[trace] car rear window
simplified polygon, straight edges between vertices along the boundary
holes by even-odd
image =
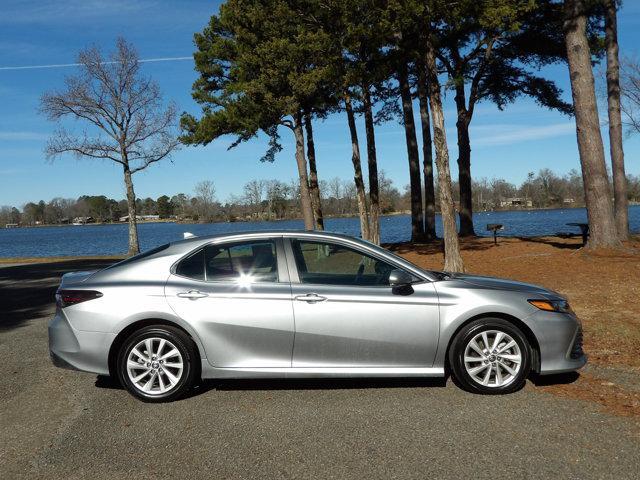
[[[145,251],[114,264],[104,269],[109,269],[129,264],[143,259],[151,256],[162,251],[167,249],[171,245],[168,243]]]

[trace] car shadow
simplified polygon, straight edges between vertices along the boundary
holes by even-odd
[[[194,387],[185,398],[195,397],[212,390],[227,391],[314,390],[341,390],[364,389],[413,388],[445,388],[448,378],[321,378],[291,379],[210,379],[204,380]],[[95,387],[105,389],[123,390],[124,388],[117,379],[103,375],[97,375],[95,382]]]
[[[118,379],[112,377],[107,375],[97,375],[95,382],[95,387],[105,389],[124,390],[124,388],[121,384]]]
[[[573,239],[577,237],[581,241],[577,242],[565,242],[559,241],[553,237],[517,237],[520,241],[544,244],[551,246],[555,248],[569,250],[580,250],[583,246],[580,235],[577,235],[569,237],[565,237],[558,235],[559,238],[568,239]]]
[[[549,386],[554,385],[564,385],[571,384],[577,381],[580,377],[580,373],[575,371],[573,372],[562,373],[556,374],[546,375],[532,374],[529,378],[533,384],[537,387]]]
[[[50,314],[55,302],[55,294],[63,274],[71,271],[100,269],[114,263],[116,259],[75,259],[52,262],[36,263],[0,268],[0,333],[22,326],[28,321],[37,319]]]
[[[289,379],[250,379],[206,380],[202,382],[201,386],[204,390],[241,391],[268,390],[333,390],[393,388],[412,388],[435,387],[442,388],[446,386],[446,378],[315,378],[297,379],[291,378]]]
[[[397,254],[417,253],[419,255],[430,255],[444,253],[444,243],[442,239],[438,239],[427,243],[405,242],[391,243],[382,244],[383,247]],[[494,243],[487,241],[487,237],[473,237],[461,239],[460,247],[462,251],[481,251],[500,246],[500,244],[494,245]]]
[[[223,391],[262,391],[285,390],[342,390],[375,389],[412,388],[445,388],[449,379],[459,388],[464,389],[453,376],[448,375],[441,378],[338,378],[276,379],[211,379],[203,380],[190,391],[183,399],[196,397],[212,390]],[[547,375],[531,374],[528,379],[534,386],[539,387],[570,384],[576,382],[581,375],[577,372]],[[124,390],[124,388],[117,379],[103,375],[97,375],[94,387],[105,389]],[[516,391],[523,390],[524,386]]]

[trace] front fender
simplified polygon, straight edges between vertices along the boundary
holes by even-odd
[[[513,317],[525,324],[536,338],[537,343],[539,334],[532,319],[537,310],[527,302],[527,294],[523,292],[506,291],[471,288],[467,285],[461,286],[455,282],[438,282],[436,286],[440,303],[440,340],[435,360],[434,367],[445,367],[447,349],[456,332],[466,323],[475,318],[486,316],[497,316],[508,319]]]

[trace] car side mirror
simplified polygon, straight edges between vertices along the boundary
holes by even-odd
[[[395,269],[390,272],[388,277],[389,285],[395,288],[404,287],[410,286],[414,279],[412,275],[405,271],[400,269]]]
[[[415,278],[412,275],[405,271],[400,269],[395,269],[390,272],[389,277],[389,284],[392,288],[392,293],[396,295],[410,295],[414,293],[414,290],[411,284]]]

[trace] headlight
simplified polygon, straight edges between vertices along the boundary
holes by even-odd
[[[528,302],[537,308],[541,310],[554,312],[567,313],[573,313],[569,304],[566,300],[551,300],[533,299],[529,299]]]

